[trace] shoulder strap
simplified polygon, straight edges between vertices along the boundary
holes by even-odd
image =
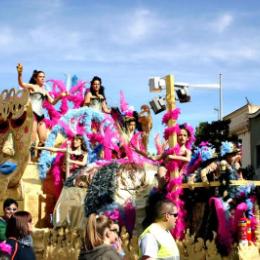
[[[16,240],[14,252],[11,258],[11,260],[15,260],[14,259],[16,255],[18,250],[18,243]]]

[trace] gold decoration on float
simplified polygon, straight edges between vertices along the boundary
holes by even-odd
[[[20,187],[20,181],[28,161],[29,157],[29,151],[31,143],[31,139],[33,119],[33,114],[30,102],[29,101],[29,94],[27,90],[17,90],[13,88],[12,89],[3,91],[0,95],[0,164],[3,168],[0,167],[0,200],[4,200],[7,189],[11,188],[15,192],[12,192],[12,197],[18,200],[22,199],[22,195]],[[6,167],[11,165],[9,172],[1,170]]]

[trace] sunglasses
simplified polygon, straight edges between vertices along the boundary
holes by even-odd
[[[168,212],[168,214],[175,217],[176,219],[178,217],[178,213],[176,213]]]
[[[168,214],[175,217],[176,219],[178,217],[178,213],[176,212],[177,213],[170,212],[166,212],[161,214]]]
[[[6,207],[8,208],[5,208],[9,211],[17,211],[17,208]]]

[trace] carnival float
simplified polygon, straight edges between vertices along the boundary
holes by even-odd
[[[44,145],[37,142],[32,145],[32,137],[34,116],[29,91],[25,89],[5,89],[0,96],[0,200],[11,197],[19,201],[19,207],[32,213],[34,225],[34,249],[39,259],[77,259],[80,250],[85,218],[92,213],[100,213],[105,214],[118,223],[121,229],[121,238],[127,259],[138,259],[138,246],[137,241],[144,224],[152,218],[152,207],[157,197],[167,197],[177,206],[179,213],[176,228],[171,232],[177,242],[182,259],[260,259],[260,212],[256,194],[259,182],[245,179],[241,165],[241,149],[236,143],[226,140],[218,148],[206,140],[195,147],[194,143],[195,137],[193,128],[186,123],[179,125],[180,110],[176,106],[173,76],[169,75],[166,79],[166,94],[167,112],[163,115],[162,123],[165,127],[162,142],[158,134],[151,138],[150,133],[152,126],[152,115],[148,105],[143,105],[138,112],[129,105],[123,92],[119,93],[119,106],[111,108],[105,105],[104,92],[103,98],[86,102],[90,90],[87,82],[80,80],[75,76],[68,81],[56,80],[48,80],[52,86],[49,92],[53,99],[61,97],[61,93],[65,93],[57,104],[53,105],[45,99],[43,105],[45,111],[44,122],[48,133]],[[154,138],[156,153],[150,153],[148,143]]]

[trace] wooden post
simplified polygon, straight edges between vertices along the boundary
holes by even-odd
[[[167,110],[170,111],[174,110],[176,108],[175,95],[174,82],[174,78],[172,75],[168,75],[165,77],[166,85],[166,98]],[[169,147],[172,148],[176,146],[177,142],[177,137],[176,133],[174,133],[170,136],[169,137]],[[176,125],[176,121],[171,119],[170,119],[168,123],[168,127],[172,127]],[[179,174],[178,170],[171,172],[171,179],[179,176]]]

